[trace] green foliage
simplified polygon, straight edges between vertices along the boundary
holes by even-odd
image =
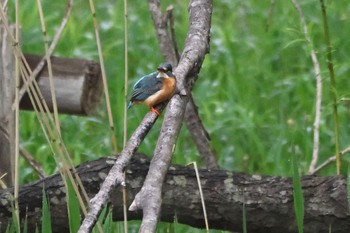
[[[334,153],[334,138],[332,114],[332,100],[329,92],[330,88],[326,59],[327,51],[324,42],[321,13],[318,0],[300,1],[309,29],[311,44],[306,43],[298,16],[290,1],[276,1],[268,29],[266,27],[270,1],[240,0],[236,1],[218,0],[213,2],[214,11],[212,21],[210,54],[207,55],[193,91],[201,118],[211,137],[211,142],[222,168],[242,172],[287,176],[291,163],[289,156],[291,150],[298,151],[299,161],[295,166],[304,174],[310,164],[313,142],[313,127],[315,95],[315,78],[309,53],[311,47],[316,50],[320,62],[323,81],[322,115],[320,129],[320,163]],[[119,148],[122,148],[124,92],[124,54],[123,1],[106,1],[96,4],[96,11],[99,24],[117,138]],[[62,136],[75,164],[113,153],[104,101],[93,116],[86,117],[61,115]],[[163,61],[146,1],[141,1],[137,4],[130,4],[128,9],[129,31],[129,88],[142,75],[152,72],[159,63]],[[348,1],[329,1],[327,6],[329,27],[334,49],[333,58],[336,80],[335,90],[339,99],[350,99],[350,88],[348,78],[350,67],[349,17],[344,9],[348,9]],[[55,56],[84,58],[98,60],[97,52],[90,9],[87,1],[76,0],[68,25],[55,51]],[[56,171],[56,165],[36,119],[32,112],[21,112],[20,121],[20,141],[43,166],[49,175]],[[32,1],[22,1],[20,9],[20,19],[22,27],[22,48],[27,53],[43,54],[44,47],[37,10]],[[184,164],[199,160],[197,151],[190,138],[189,132],[184,126],[177,142],[173,163]],[[162,1],[163,8],[172,3],[174,7],[175,24],[180,50],[183,46],[188,27],[187,1]],[[65,1],[43,1],[43,5],[47,23],[47,35],[52,38],[64,12]],[[350,112],[349,106],[343,100],[338,106],[341,148],[348,147],[350,126],[348,119]],[[164,115],[163,114],[138,150],[152,156]],[[128,135],[130,136],[148,110],[144,107],[134,107],[128,113]],[[33,170],[21,159],[21,183],[38,179]],[[321,175],[335,175],[335,165],[322,170]],[[194,232],[177,223],[175,232]],[[296,212],[302,211],[298,205]],[[10,12],[11,16],[14,20],[14,13]],[[293,139],[293,149],[290,143]]]
[[[117,224],[113,222],[112,215],[112,210],[108,210],[107,212],[107,208],[104,208],[104,209],[101,214],[99,220],[99,222],[102,226],[103,232],[106,233],[110,233],[119,232],[117,228],[118,225]]]
[[[303,233],[304,213],[304,201],[302,189],[301,180],[299,172],[299,164],[297,155],[292,155],[292,159],[293,179],[293,191],[294,209],[298,227],[298,231],[299,233]]]
[[[305,171],[311,159],[313,136],[312,132],[314,115],[315,83],[312,63],[309,54],[310,45],[304,41],[304,35],[300,26],[298,16],[290,2],[276,2],[268,31],[266,31],[267,13],[270,6],[268,1],[215,1],[212,23],[211,50],[207,56],[193,92],[201,117],[212,138],[212,144],[222,167],[229,170],[272,175],[286,175],[291,163],[286,158],[289,148],[288,139],[294,137],[296,146],[302,151],[301,171]],[[99,24],[119,148],[122,148],[124,95],[123,24],[123,5],[121,1],[95,5]],[[62,124],[62,137],[76,164],[98,157],[113,153],[105,107],[103,102],[97,112],[91,117],[69,116],[60,116]],[[152,71],[163,59],[159,49],[146,2],[136,5],[130,5],[128,10],[129,28],[129,71],[130,87],[141,76]],[[322,21],[319,14],[315,9],[318,1],[301,3],[310,29],[313,46],[318,54],[321,65],[324,84],[322,122],[320,130],[320,161],[334,153],[331,99],[329,95],[329,83],[326,62],[326,52],[323,41]],[[88,2],[78,1],[73,9],[72,16],[55,53],[56,56],[88,58],[98,60],[91,17]],[[350,30],[346,25],[347,20],[341,12],[346,3],[338,2],[329,8],[329,23],[335,49],[334,62],[337,79],[337,95],[346,98],[350,96],[347,75],[350,68],[348,51],[350,44],[347,39]],[[26,147],[44,166],[45,171],[50,174],[55,170],[55,162],[40,130],[32,130],[40,128],[33,113],[21,112],[21,141]],[[21,6],[24,51],[28,53],[44,53],[39,19],[31,2],[25,1]],[[173,163],[184,164],[198,160],[198,154],[185,127],[183,127],[173,159]],[[182,49],[187,29],[187,3],[182,1],[166,1],[174,5],[175,23],[179,44]],[[60,2],[50,3],[44,2],[43,6],[47,16],[48,34],[51,38],[63,15],[64,3]],[[339,107],[339,121],[341,125],[340,142],[343,148],[350,139],[349,131],[350,125],[345,123],[350,109],[342,103]],[[162,116],[140,147],[139,151],[152,155],[161,124]],[[148,109],[137,105],[128,112],[128,136],[135,129]],[[22,182],[37,179],[32,170],[22,162],[23,170]],[[335,168],[331,166],[323,174],[333,174]],[[34,9],[31,14],[26,14],[28,8]],[[225,16],[225,24],[221,23]],[[337,30],[340,26],[344,30]]]
[[[70,232],[78,232],[80,225],[80,207],[77,195],[70,180],[68,177],[65,177],[66,186],[67,190],[66,189],[67,202],[68,216],[69,220],[69,224]]]
[[[12,217],[11,221],[6,227],[6,233],[19,233],[20,231],[20,224],[16,214],[14,203],[11,204],[12,212],[11,210]],[[0,231],[1,230],[3,231],[2,227],[0,227]],[[27,226],[25,225],[24,225],[25,227]]]
[[[42,233],[50,233],[52,232],[51,221],[51,216],[49,204],[47,200],[46,193],[45,194],[45,189],[43,189],[43,193],[42,210]]]

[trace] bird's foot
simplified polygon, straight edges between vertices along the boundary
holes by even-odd
[[[151,111],[157,114],[157,116],[160,116],[160,114],[158,110],[157,110],[152,106],[150,109]]]

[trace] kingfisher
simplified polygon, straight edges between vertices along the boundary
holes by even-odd
[[[140,104],[147,105],[153,113],[156,113],[159,117],[160,113],[153,107],[156,105],[165,101],[169,100],[174,94],[176,90],[176,80],[175,76],[172,72],[172,67],[170,63],[163,63],[158,66],[157,71],[149,74],[142,77],[135,83],[130,101],[128,107],[129,110],[134,104]]]

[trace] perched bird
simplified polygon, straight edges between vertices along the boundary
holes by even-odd
[[[163,63],[158,66],[157,71],[142,77],[135,83],[131,98],[128,107],[129,110],[134,104],[141,104],[146,105],[151,108],[149,109],[154,112],[159,116],[161,114],[153,107],[160,103],[168,100],[172,97],[175,92],[176,88],[176,78],[172,72],[172,68],[171,64],[167,63]]]

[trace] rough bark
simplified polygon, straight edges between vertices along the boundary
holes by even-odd
[[[98,63],[88,60],[51,57],[51,61],[57,102],[58,112],[61,113],[85,115],[90,115],[97,106],[99,104],[102,92],[102,80],[100,67]],[[37,81],[44,98],[51,112],[52,110],[52,100],[49,82],[49,75],[47,65],[45,65],[43,69],[39,74]],[[35,68],[41,60],[42,56],[32,55],[24,55],[31,69]],[[32,102],[31,104],[28,94],[25,94],[20,103],[20,109],[33,110]]]
[[[248,232],[263,233],[297,232],[293,208],[293,199],[292,180],[288,178],[243,174],[220,170],[199,170],[205,200],[210,228],[238,232],[242,232],[242,210],[245,205]],[[305,200],[305,233],[326,233],[332,225],[332,232],[343,233],[350,232],[350,216],[347,199],[345,178],[340,176],[329,177],[304,176],[301,181]],[[194,170],[190,167],[170,166],[162,190],[163,200],[160,218],[161,221],[173,222],[175,214],[178,222],[200,228],[204,228],[204,221],[197,183]],[[50,200],[53,228],[55,232],[68,232],[67,212],[66,207],[64,185],[59,174],[57,174],[31,184],[22,186],[19,193],[20,212],[22,219],[27,212],[28,222],[32,233],[36,225],[40,226],[42,193],[43,186]],[[115,158],[102,158],[97,160],[88,162],[79,166],[77,170],[90,197],[95,195],[104,179],[115,162]],[[136,153],[126,169],[127,204],[131,203],[135,195],[141,188],[149,167],[149,160]],[[0,191],[0,229],[3,233],[11,217],[11,189]],[[120,187],[113,190],[109,204],[113,203],[113,219],[119,221],[123,220],[122,195]],[[142,219],[142,212],[128,212],[128,220]]]

